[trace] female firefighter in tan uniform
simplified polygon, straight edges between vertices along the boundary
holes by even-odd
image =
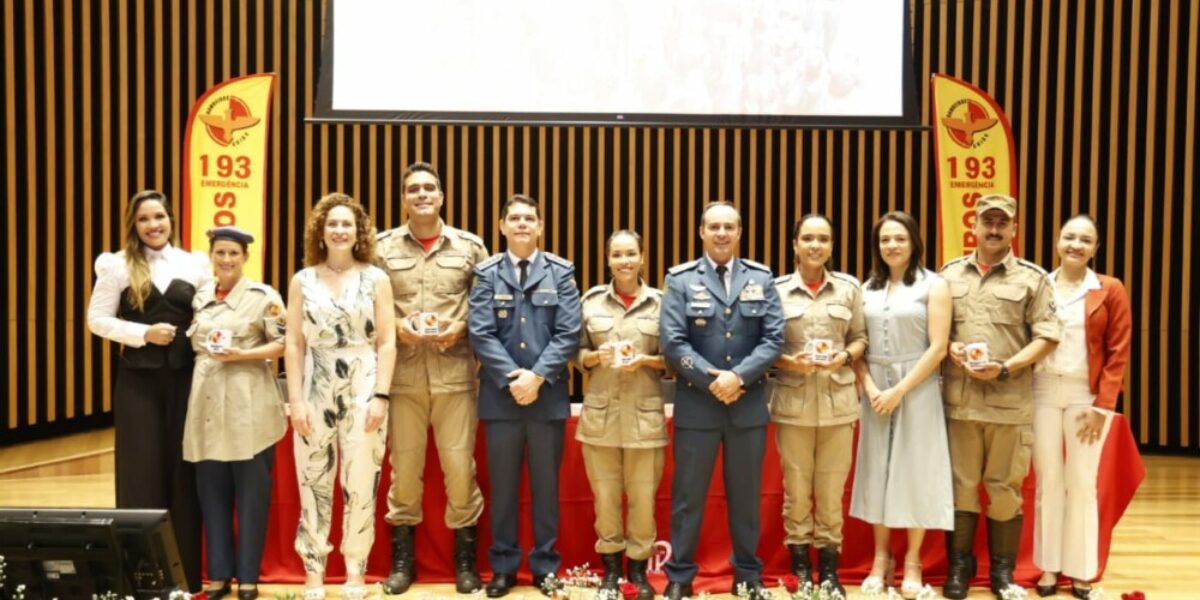
[[[827,269],[833,245],[832,223],[823,215],[811,214],[799,219],[792,233],[798,271],[776,280],[786,322],[784,354],[775,362],[779,369],[770,404],[782,464],[785,490],[784,515],[786,538],[794,573],[803,581],[811,580],[810,545],[818,548],[820,581],[845,594],[836,574],[842,539],[842,499],[853,456],[853,429],[860,408],[851,364],[865,352],[867,336],[859,284],[853,277]]]
[[[590,289],[582,299],[583,328],[577,362],[590,375],[576,437],[581,443],[586,470],[595,498],[597,549],[605,569],[601,590],[618,590],[623,551],[629,558],[628,580],[638,586],[638,600],[650,600],[656,593],[646,579],[647,560],[652,552],[656,533],[654,516],[655,496],[663,468],[667,438],[660,382],[665,366],[658,344],[661,291],[644,284],[640,277],[643,259],[639,234],[622,229],[612,234],[605,245],[613,282]],[[628,499],[628,524],[622,527],[622,493]]]

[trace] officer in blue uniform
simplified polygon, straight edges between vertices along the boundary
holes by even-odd
[[[475,266],[475,282],[470,294],[468,325],[471,344],[480,362],[479,416],[485,427],[493,542],[488,554],[494,575],[486,589],[487,597],[504,597],[516,583],[516,573],[521,561],[518,533],[519,486],[524,458],[528,450],[532,502],[532,516],[535,545],[528,554],[535,587],[544,590],[546,577],[559,569],[561,559],[555,547],[558,531],[558,479],[569,407],[567,364],[578,348],[581,325],[581,300],[574,278],[574,266],[565,259],[536,249],[543,229],[537,204],[528,196],[514,195],[503,205],[500,228],[509,249]]]
[[[757,596],[767,592],[761,582],[762,562],[756,555],[760,531],[759,504],[768,417],[768,387],[763,375],[783,351],[784,327],[781,303],[768,267],[736,257],[742,229],[740,215],[729,202],[715,202],[705,206],[700,229],[705,257],[672,268],[667,277],[660,315],[660,344],[664,355],[680,379],[675,397],[671,531],[672,557],[665,567],[670,581],[664,596],[671,600],[692,596],[692,581],[698,571],[695,554],[708,488],[718,450],[723,445],[724,481],[728,504],[728,524],[733,545],[734,591],[742,584],[745,592]]]

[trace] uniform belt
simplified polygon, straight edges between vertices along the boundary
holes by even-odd
[[[867,362],[873,364],[887,365],[917,360],[926,352],[924,350],[899,356],[879,356],[867,354],[866,358]]]

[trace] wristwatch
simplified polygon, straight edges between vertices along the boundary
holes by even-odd
[[[1009,379],[1010,375],[1009,369],[1005,363],[1001,362],[1000,371],[996,379],[1000,381],[1005,381]]]

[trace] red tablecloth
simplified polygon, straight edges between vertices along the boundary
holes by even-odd
[[[291,432],[277,445],[270,517],[262,568],[263,582],[302,582],[303,566],[292,548],[300,511]],[[576,418],[569,419],[560,482],[560,533],[558,544],[564,570],[585,563],[597,566],[600,561],[594,551],[593,502],[578,442],[574,440]],[[1144,467],[1126,419],[1116,416],[1105,446],[1099,480],[1100,510],[1101,573],[1106,565],[1112,531],[1144,476]],[[417,527],[418,578],[422,582],[453,582],[451,556],[454,535],[443,525],[445,498],[440,467],[430,435],[425,475],[424,522]],[[761,509],[762,533],[758,553],[765,563],[764,581],[771,585],[789,569],[781,515],[783,493],[780,463],[771,427],[765,459]],[[714,477],[706,507],[704,529],[697,554],[700,571],[696,584],[698,590],[727,591],[732,577],[724,488],[720,477]],[[847,516],[840,574],[846,583],[859,583],[870,570],[873,552],[871,525]],[[385,578],[390,562],[389,529],[384,519],[391,468],[385,463],[377,510],[376,537],[368,568],[369,580]],[[1035,484],[1032,470],[1024,485],[1024,535],[1016,577],[1031,586],[1040,573],[1032,563],[1032,542]],[[922,550],[926,582],[940,584],[945,572],[945,557],[942,531],[929,531]],[[669,537],[670,489],[673,467],[670,447],[658,496],[657,517],[660,556],[667,552]],[[337,547],[340,536],[340,493],[334,493],[336,516],[331,537],[335,549],[330,557],[327,576],[332,583],[340,580],[345,570]],[[486,551],[490,543],[490,514],[486,508],[479,525],[478,565],[486,580],[490,571]],[[489,488],[482,426],[476,452],[479,477],[486,503]],[[533,534],[528,520],[529,498],[527,483],[522,498],[521,545],[528,550]],[[978,584],[987,580],[986,535],[979,534],[975,551],[980,559]],[[892,547],[902,552],[905,532],[895,532]],[[852,474],[847,483],[843,505],[848,510]],[[666,578],[660,573],[654,581],[661,591]],[[520,582],[527,584],[531,577],[524,566]],[[981,521],[980,532],[987,530]]]

